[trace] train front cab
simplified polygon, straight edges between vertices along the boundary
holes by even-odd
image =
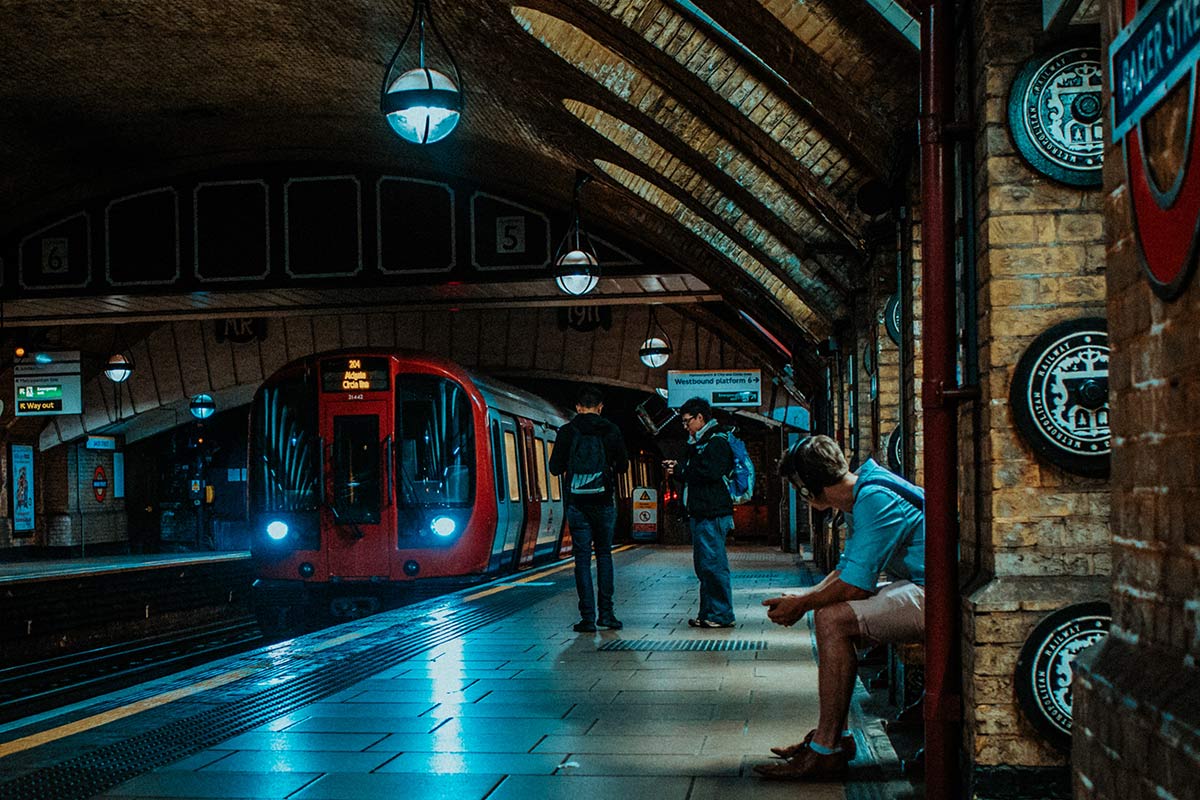
[[[545,470],[556,428],[544,421],[537,422],[489,405],[469,375],[441,359],[343,353],[284,368],[259,390],[251,418],[251,514],[259,605],[285,609],[304,607],[342,617],[361,616],[407,598],[414,580],[427,593],[474,582],[490,574],[521,568],[561,551],[562,509],[559,484]]]

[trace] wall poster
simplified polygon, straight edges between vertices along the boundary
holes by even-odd
[[[12,483],[11,489],[13,526],[14,534],[20,538],[24,538],[32,534],[35,528],[34,495],[34,450],[33,446],[11,445],[10,455]],[[25,533],[25,537],[19,536]]]

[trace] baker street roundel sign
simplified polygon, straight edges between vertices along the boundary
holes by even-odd
[[[1164,299],[1174,299],[1184,290],[1196,265],[1200,243],[1200,137],[1197,120],[1200,91],[1196,65],[1200,57],[1200,5],[1193,0],[1155,0],[1139,5],[1136,0],[1121,0],[1124,27],[1112,41],[1109,52],[1112,99],[1113,142],[1122,144],[1133,229],[1141,264],[1154,292]]]
[[[1103,130],[1102,109],[1102,81],[1099,49],[1092,47],[1061,47],[1027,61],[1015,78],[1009,96],[1009,126],[1016,148],[1033,168],[1052,179],[1075,186],[1098,187],[1102,184]]]
[[[1111,446],[1108,395],[1109,348],[1105,322],[1102,318],[1084,318],[1055,325],[1033,340],[1017,364],[1010,389],[1010,403],[1017,430],[1039,456],[1069,472],[1096,478],[1108,475]]]
[[[1019,705],[1029,721],[1042,735],[1063,752],[1069,752],[1071,747],[1073,705],[1072,682],[1074,660],[1082,650],[1101,641],[1107,636],[1111,622],[1111,609],[1107,603],[1098,601],[1068,606],[1050,614],[1033,629],[1021,650],[1014,677],[1014,685]]]

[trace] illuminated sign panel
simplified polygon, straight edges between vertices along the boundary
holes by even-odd
[[[81,396],[80,356],[77,351],[43,352],[29,357],[17,359],[14,365],[14,388],[16,416],[71,414],[80,414],[82,409]]]
[[[326,360],[322,362],[322,388],[324,392],[348,392],[385,391],[390,388],[389,369],[389,360],[383,357],[369,358],[353,357]]]

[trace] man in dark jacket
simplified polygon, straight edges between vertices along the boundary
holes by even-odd
[[[613,630],[622,629],[622,624],[614,615],[612,550],[616,512],[614,501],[614,475],[628,468],[628,456],[620,431],[616,425],[600,416],[603,406],[602,394],[591,386],[581,391],[576,402],[576,416],[559,430],[550,461],[550,472],[565,477],[566,513],[573,542],[574,568],[581,620],[572,627],[577,632],[594,632],[599,627]],[[593,549],[596,562],[597,596],[593,595],[591,560]]]
[[[691,398],[680,407],[680,417],[688,436],[688,449],[684,462],[678,469],[683,485],[683,502],[692,537],[694,568],[700,583],[700,604],[698,616],[687,621],[690,626],[705,628],[728,628],[734,626],[730,573],[725,546],[726,537],[733,528],[733,504],[726,480],[734,467],[734,457],[727,438],[714,420],[711,405],[701,398]],[[676,462],[668,461],[663,464],[669,476],[676,471]]]

